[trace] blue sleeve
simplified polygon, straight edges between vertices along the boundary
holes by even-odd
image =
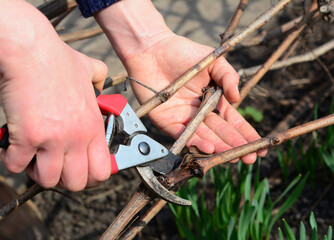
[[[80,10],[85,18],[91,17],[94,13],[99,11],[121,0],[76,0]]]

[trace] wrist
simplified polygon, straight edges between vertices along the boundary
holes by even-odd
[[[123,62],[140,52],[144,51],[159,41],[174,34],[167,26],[162,16],[156,9],[150,0],[144,0],[140,1],[136,0],[122,0],[95,14],[96,21],[100,24],[109,40],[114,48],[116,53]]]

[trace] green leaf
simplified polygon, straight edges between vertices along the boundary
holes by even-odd
[[[328,129],[325,141],[325,146],[326,148],[329,147],[333,146],[334,140],[334,129],[333,125],[332,125],[328,127]]]
[[[283,192],[274,202],[273,205],[275,205],[290,191],[298,182],[301,179],[302,175],[300,174],[298,174],[298,176],[294,178],[294,179]]]
[[[311,239],[314,240],[318,240],[317,231],[317,229],[313,229],[312,231],[312,235]]]
[[[318,119],[318,107],[319,109],[318,103],[315,103],[314,110],[314,119]]]
[[[306,231],[304,223],[301,221],[300,224],[300,229],[299,233],[300,237],[300,240],[306,240]]]
[[[254,120],[256,122],[261,122],[263,119],[263,114],[258,110],[250,106],[245,107],[245,109],[239,108],[238,107],[238,111],[243,117],[247,118],[250,118]]]
[[[333,234],[332,230],[332,226],[329,226],[328,230],[327,235],[328,240],[332,240],[332,236]]]
[[[241,108],[238,108],[237,110],[240,114],[241,115],[244,117],[245,117],[245,110]]]
[[[269,226],[272,214],[273,208],[273,204],[270,195],[269,195],[266,201],[266,206],[264,216],[264,220],[262,225],[263,232],[265,232],[266,239],[269,239],[269,234],[270,236],[271,229],[269,229]]]
[[[190,231],[189,227],[185,226],[181,221],[177,221],[177,223],[180,234],[182,237],[187,239],[188,240],[195,240],[197,239],[194,234]]]
[[[271,220],[268,231],[270,232],[273,226],[279,217],[283,215],[283,213],[293,205],[299,196],[304,187],[305,184],[309,174],[307,174],[298,184],[290,195],[280,207],[278,212]]]
[[[221,213],[222,217],[224,223],[228,223],[231,217],[235,215],[234,209],[233,206],[233,201],[232,197],[233,193],[233,187],[230,182],[228,182],[225,192],[225,193],[223,196],[223,201]]]
[[[231,218],[228,225],[227,238],[227,240],[230,240],[233,232],[234,231],[235,223],[234,219],[232,218]]]
[[[256,201],[250,202],[251,201],[246,201],[241,211],[241,212],[238,225],[238,239],[246,239],[246,236],[250,226],[251,222],[253,222],[253,220],[255,216],[257,206],[257,202]]]
[[[283,224],[286,235],[287,235],[287,239],[290,240],[296,240],[296,239],[293,232],[291,228],[285,220],[284,218],[283,220]]]
[[[313,229],[317,230],[317,225],[314,214],[315,213],[311,212],[310,217],[310,223],[312,231]]]
[[[244,193],[245,201],[250,200],[251,188],[252,172],[252,166],[251,164],[248,168],[248,170],[245,181],[244,189]]]
[[[258,110],[252,107],[248,106],[245,109],[245,113],[246,117],[248,116],[252,118],[255,122],[261,122],[263,120],[263,116],[261,112]]]
[[[266,177],[259,185],[255,192],[254,197],[253,199],[258,201],[259,202],[257,210],[257,223],[263,223],[264,219],[264,206],[267,194],[268,196],[269,194],[269,185],[268,180]],[[270,212],[269,214],[271,214]]]
[[[330,170],[330,171],[334,173],[334,149],[332,149],[330,153],[325,152],[323,149],[320,149],[320,153],[322,158],[327,166]]]
[[[254,178],[254,188],[257,188],[260,182],[260,173],[261,159],[262,158],[258,157],[256,162],[257,166]]]
[[[198,179],[196,178],[194,178],[190,180],[188,185],[187,198],[188,199],[192,202],[191,207],[192,208],[196,216],[197,217],[199,218],[200,216],[198,202],[198,197],[196,191],[196,186],[198,182]]]
[[[285,162],[284,156],[282,150],[281,152],[280,148],[275,148],[277,149],[277,153],[278,161],[282,171],[284,180],[287,181],[288,175],[288,168]]]
[[[281,228],[278,228],[279,239],[282,240],[284,240],[283,232],[282,232]]]

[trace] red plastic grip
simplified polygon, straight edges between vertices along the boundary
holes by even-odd
[[[7,131],[7,128],[3,128],[5,127],[1,128],[0,129],[0,140],[3,138]]]
[[[100,95],[97,97],[97,101],[102,114],[106,115],[111,113],[117,116],[119,116],[125,107],[127,103],[127,101],[125,97],[119,94],[114,94],[110,95]]]
[[[117,164],[116,159],[114,154],[110,154],[111,164],[111,173],[110,175],[116,174],[119,170]]]
[[[10,145],[9,141],[9,137],[8,128],[6,124],[1,128],[0,129],[0,148],[7,149],[9,146]]]

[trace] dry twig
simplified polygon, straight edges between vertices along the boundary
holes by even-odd
[[[100,27],[91,27],[91,28],[80,30],[73,33],[61,34],[60,37],[63,41],[67,42],[71,42],[87,38],[95,36],[104,32],[103,31]]]
[[[236,108],[238,107],[248,94],[250,91],[259,81],[267,72],[268,70],[272,65],[286,50],[291,44],[299,35],[303,29],[307,26],[307,22],[311,19],[316,12],[317,5],[315,1],[313,3],[301,21],[298,28],[286,37],[284,41],[280,45],[277,49],[267,60],[256,73],[252,78],[248,80],[242,88],[240,92],[240,101],[237,103],[232,105]]]
[[[239,49],[244,47],[248,47],[257,46],[261,44],[265,43],[274,38],[278,37],[278,36],[287,32],[295,28],[302,18],[301,16],[300,16],[282,25],[275,29],[268,32],[264,31],[258,35],[243,42],[235,46],[233,50]]]
[[[194,177],[202,177],[210,169],[214,167],[249,154],[255,152],[272,147],[277,146],[287,141],[297,137],[308,133],[334,124],[334,113],[325,117],[304,124],[290,129],[273,136],[268,136],[252,142],[246,144],[221,153],[212,156],[207,158],[202,158],[196,159],[191,162],[185,167],[177,169],[170,173],[165,175],[166,181],[171,187],[181,181]]]
[[[45,189],[40,186],[36,184],[35,184],[28,189],[16,199],[6,205],[0,209],[0,221],[17,208],[24,204],[24,203],[32,198],[36,195],[45,190]]]
[[[108,77],[105,82],[104,86],[104,90],[105,89],[109,87],[115,86],[121,83],[125,82],[128,76],[127,72],[123,71],[125,72],[122,72],[112,77]]]
[[[248,3],[248,0],[240,0],[239,4],[228,26],[224,33],[220,35],[221,37],[221,46],[227,40],[232,37],[238,25],[241,18]]]
[[[52,0],[44,3],[39,6],[38,7],[39,10],[50,20],[56,17],[57,17],[63,13],[76,6],[77,4],[75,0],[66,0],[60,1],[56,0]]]
[[[313,108],[316,101],[317,102],[321,97],[325,96],[327,91],[330,91],[330,82],[327,81],[322,84],[318,87],[310,92],[306,93],[298,102],[293,110],[288,114],[286,116],[280,123],[276,125],[276,126],[269,134],[269,135],[273,135],[283,131],[284,130],[288,129],[295,124],[300,117],[304,115],[305,112]]]
[[[293,65],[294,64],[306,62],[313,61],[319,57],[320,56],[326,54],[326,53],[334,48],[334,39],[304,54],[296,56],[280,61],[275,62],[268,70],[275,70],[289,66]],[[241,76],[249,76],[255,74],[261,67],[259,64],[258,66],[254,66],[249,68],[239,70],[238,73]]]
[[[52,24],[55,29],[59,23],[75,9],[75,6],[72,7],[66,10],[67,11],[61,14],[56,18],[51,21]]]

